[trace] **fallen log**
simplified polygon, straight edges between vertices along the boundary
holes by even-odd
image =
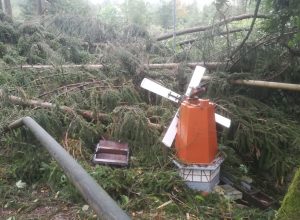
[[[260,87],[264,88],[277,89],[287,90],[296,91],[300,91],[300,84],[281,83],[277,82],[272,82],[253,80],[231,80],[230,83],[240,85],[244,85]]]
[[[187,63],[186,65],[191,68],[195,68],[198,65],[202,66],[209,70],[213,70],[211,71],[218,69],[222,69],[226,67],[226,63],[224,62],[194,62],[192,63]],[[173,69],[178,67],[181,65],[185,65],[182,63],[166,63],[162,64],[149,64],[144,66],[146,67],[153,70],[158,69]]]
[[[74,114],[78,114],[89,120],[96,120],[107,121],[109,120],[109,116],[107,114],[103,113],[95,113],[91,111],[87,110],[76,110],[70,107],[66,106],[60,106],[49,102],[45,102],[41,100],[25,99],[17,96],[11,95],[7,95],[7,97],[3,91],[4,90],[0,90],[0,98],[7,98],[11,103],[24,106],[45,108],[48,109],[53,109],[57,108],[67,113]]]
[[[70,64],[68,65],[56,65],[58,66],[50,65],[21,65],[21,69],[47,69],[64,68],[80,68],[97,69],[102,69],[104,66],[101,64],[92,64],[80,65]]]
[[[64,68],[78,68],[97,69],[101,69],[105,66],[101,64],[93,64],[79,65],[75,65],[69,64],[71,65],[63,65],[55,67],[56,66],[50,65],[25,65],[21,66],[21,69],[45,69]],[[222,69],[225,68],[226,64],[225,62],[195,62],[191,63],[187,63],[186,65],[191,68],[195,68],[195,66],[200,65],[210,70]],[[144,64],[144,67],[150,69],[150,70],[161,69],[172,69],[176,68],[181,65],[183,64],[181,63],[163,63],[161,64]]]
[[[217,33],[212,33],[211,35],[203,37],[206,38],[217,36],[222,36],[224,35],[236,33],[245,31],[249,31],[249,29],[243,28],[239,29],[231,30],[227,32],[228,31]],[[200,39],[198,38],[194,38],[192,39],[191,39],[179,42],[178,45],[181,46],[185,45],[186,44],[191,44]]]
[[[239,85],[246,85],[250,86],[266,88],[273,89],[278,89],[294,91],[300,91],[300,84],[281,83],[277,82],[272,82],[256,80],[229,80],[229,83]],[[209,80],[212,78],[209,76],[203,76],[202,80]]]
[[[11,95],[6,95],[0,88],[0,98],[4,98],[8,99],[11,103],[18,105],[26,106],[35,108],[37,107],[49,109],[53,109],[57,108],[67,113],[72,114],[77,114],[88,120],[94,120],[104,122],[106,122],[110,120],[110,116],[108,114],[104,113],[96,113],[92,111],[86,110],[76,109],[66,106],[60,106],[49,102],[45,102],[40,100],[26,99],[17,96]],[[164,128],[163,126],[159,124],[151,123],[149,119],[149,127],[162,131]]]
[[[215,27],[223,25],[230,22],[242,20],[252,18],[255,16],[252,14],[243,14],[245,15],[240,15],[231,17],[224,20],[216,23],[212,25],[196,27],[185,29],[175,32],[176,36],[184,35],[186,34],[198,32],[205,31],[215,28]],[[173,33],[168,33],[166,34],[161,36],[156,39],[158,41],[160,41],[168,39],[173,37]],[[257,15],[256,18],[261,18],[265,19],[270,17],[266,15],[265,15]]]

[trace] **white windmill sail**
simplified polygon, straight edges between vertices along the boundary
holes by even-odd
[[[195,70],[194,71],[193,75],[191,79],[186,92],[185,95],[188,96],[191,94],[192,89],[197,87],[197,85],[198,87],[204,74],[206,69],[204,67],[200,66],[196,66]]]
[[[162,140],[162,142],[165,146],[170,147],[171,147],[176,135],[177,131],[177,126],[179,118],[178,119],[179,115],[179,110],[177,110],[177,111],[171,122],[171,123]]]
[[[168,99],[174,102],[178,103],[181,97],[182,96],[149,79],[145,78],[144,78],[141,84],[141,87],[156,94]],[[167,147],[171,147],[176,135],[177,131],[177,127],[179,110],[178,109],[169,127],[168,128],[162,141]],[[196,66],[193,75],[189,84],[186,91],[185,96],[189,96],[191,93],[193,88],[197,87],[199,85],[204,74],[206,69],[204,67],[200,66]],[[229,128],[231,123],[231,120],[216,113],[215,114],[215,121],[225,127]]]
[[[162,141],[164,145],[168,146],[166,147],[171,147],[176,135],[177,131],[178,116],[179,110],[177,110],[177,111],[164,137]],[[204,74],[206,69],[205,68],[200,66],[196,66],[195,70],[189,84],[186,92],[185,95],[188,96],[191,94],[192,89],[198,86],[199,85]]]
[[[177,101],[178,103],[181,96],[181,95],[178,94],[169,89],[168,89],[157,83],[149,79],[145,78],[144,78],[141,84],[141,87],[156,94],[168,99],[177,103]]]
[[[227,118],[216,113],[215,114],[215,121],[225,127],[229,128],[231,124],[231,120]]]

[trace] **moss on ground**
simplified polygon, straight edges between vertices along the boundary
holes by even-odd
[[[294,178],[289,188],[288,192],[284,198],[282,205],[278,212],[276,219],[281,220],[290,220],[299,219],[300,213],[300,168],[299,168],[296,173]]]

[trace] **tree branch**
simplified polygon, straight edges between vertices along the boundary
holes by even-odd
[[[246,36],[241,43],[233,52],[230,57],[230,59],[242,48],[248,39],[253,29],[256,19],[257,17],[258,19],[258,12],[261,1],[262,0],[257,0],[257,2],[255,10],[253,17],[253,19],[249,30]]]

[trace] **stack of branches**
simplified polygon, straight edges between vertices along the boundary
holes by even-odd
[[[121,50],[119,53],[111,53],[115,61],[112,67],[105,68],[101,71],[77,70],[76,74],[70,70],[63,70],[57,69],[44,71],[26,70],[26,73],[19,71],[4,74],[3,84],[11,94],[26,98],[41,98],[45,101],[50,101],[57,104],[69,106],[75,109],[87,109],[93,112],[106,114],[111,120],[102,123],[99,136],[109,137],[130,142],[137,154],[146,150],[140,146],[147,146],[148,150],[152,145],[157,151],[161,126],[167,125],[172,115],[173,106],[168,101],[164,101],[140,89],[139,84],[143,77],[148,75],[176,91],[180,91],[185,87],[190,70],[184,65],[179,68],[170,76],[172,70],[156,72],[145,70],[142,74],[138,71],[141,61],[133,54],[127,51],[125,56]],[[289,151],[295,149],[292,143],[298,145],[298,140],[295,135],[299,128],[287,120],[281,120],[287,116],[283,113],[278,114],[261,102],[242,96],[232,95],[238,92],[224,80],[214,80],[210,82],[209,96],[213,99],[217,97],[216,101],[228,110],[230,116],[236,124],[228,133],[224,133],[222,141],[229,144],[245,159],[254,167],[256,166],[263,171],[269,170],[272,176],[278,180],[285,176],[289,171],[292,164],[286,160],[282,160],[279,155],[287,155]],[[71,122],[74,115],[70,114],[68,117]],[[237,77],[232,74],[231,78]],[[288,147],[283,149],[283,145]],[[140,104],[144,102],[149,104]],[[280,122],[281,126],[277,126]]]
[[[233,118],[235,122],[228,134],[228,140],[230,143],[243,159],[251,164],[252,163],[259,173],[264,174],[266,178],[275,177],[279,184],[283,184],[283,182],[288,173],[293,169],[293,167],[298,165],[296,157],[299,153],[300,140],[298,136],[300,129],[296,123],[288,119],[288,116],[273,109],[256,100],[240,96],[235,96],[221,103],[231,111]]]
[[[78,118],[77,113],[87,113],[81,109],[87,110],[95,115],[107,116],[108,120],[104,120],[101,116],[100,121],[103,125],[108,126],[110,122],[109,118],[111,115],[114,121],[114,115],[119,115],[116,113],[111,113],[119,106],[128,106],[139,105],[142,99],[136,87],[128,77],[120,77],[110,72],[101,72],[93,71],[89,72],[83,69],[76,72],[69,70],[52,69],[54,70],[40,71],[31,70],[21,71],[6,71],[2,76],[1,82],[3,90],[1,91],[2,103],[4,105],[12,106],[11,102],[18,104],[21,109],[25,106],[40,108],[45,108],[49,109],[47,112],[62,110],[68,113],[66,117],[71,121],[74,117]],[[147,130],[152,123],[152,127],[161,128],[154,124],[146,117],[144,117],[145,123],[141,124],[137,131],[141,132]],[[127,108],[127,112],[131,112],[131,108]],[[119,125],[119,120],[114,122]],[[93,118],[89,118],[93,120],[91,121],[96,122]],[[144,126],[143,130],[141,126]]]
[[[94,18],[84,17],[72,14],[59,14],[55,15],[51,15],[45,19],[47,28],[56,32],[60,35],[65,34],[70,36],[77,37],[89,42],[106,42],[115,39],[117,35],[117,33],[114,28]]]
[[[0,73],[0,85],[4,89],[0,107],[1,112],[0,121],[1,127],[22,116],[34,116],[41,125],[67,148],[75,157],[82,159],[82,149],[87,149],[90,154],[101,137],[129,142],[133,155],[131,162],[132,166],[129,170],[105,168],[101,167],[91,170],[94,176],[100,180],[105,177],[104,187],[129,210],[160,206],[169,200],[177,205],[170,207],[170,211],[179,210],[182,204],[185,213],[193,209],[195,214],[200,215],[204,210],[193,204],[201,204],[204,199],[185,192],[181,182],[173,172],[166,154],[161,153],[164,148],[159,142],[162,126],[168,125],[177,106],[139,88],[142,77],[148,76],[181,93],[185,90],[191,70],[184,64],[173,70],[150,71],[144,64],[153,61],[163,62],[167,60],[190,60],[204,58],[209,60],[215,54],[204,54],[208,48],[226,48],[226,38],[221,42],[212,42],[193,54],[179,54],[176,58],[168,47],[147,40],[148,44],[144,44],[148,37],[146,33],[135,27],[129,27],[122,32],[112,30],[96,21],[64,15],[55,17],[49,27],[58,27],[62,34],[77,34],[88,41],[106,42],[115,41],[99,51],[98,58],[105,66],[100,70],[70,69],[26,70],[11,69]],[[230,145],[248,166],[259,169],[261,173],[269,175],[280,183],[286,175],[297,162],[295,158],[289,159],[292,152],[296,157],[299,146],[299,126],[292,122],[285,113],[276,111],[259,100],[250,99],[249,91],[231,86],[226,80],[214,80],[210,81],[209,96],[219,104],[218,109],[233,120],[233,126],[229,131],[220,133],[219,143]],[[63,38],[57,40],[41,27],[23,26],[21,30],[18,46],[20,53],[32,63],[46,63],[47,59],[63,57],[61,62],[69,61],[77,63],[86,62],[81,58],[77,62],[76,50],[70,49],[74,47],[81,51],[81,44],[72,40]],[[53,164],[41,154],[32,167],[31,157],[26,153],[18,159],[30,158],[19,168],[14,177],[33,182],[48,174],[50,180],[57,171],[57,166],[54,173]],[[2,139],[4,145],[20,147],[21,143],[35,144],[30,135],[21,130]],[[53,103],[52,108],[46,109],[39,106],[29,108],[20,102],[16,105],[11,103],[10,95],[19,96],[22,100],[37,99]],[[58,106],[66,106],[73,110],[88,110],[92,113],[101,113],[106,115],[108,120],[85,119],[78,114],[79,111],[70,111],[65,115]],[[277,62],[275,58],[270,64],[256,62],[255,66],[262,66],[261,70],[257,70],[256,77],[263,78],[267,66]],[[226,212],[232,212],[231,206],[221,207],[226,202],[222,201],[217,206]],[[223,217],[218,209],[206,207],[204,212],[214,212]],[[124,45],[120,43],[122,39],[130,44]],[[148,171],[143,170],[154,166],[155,169]],[[36,151],[31,149],[32,158]],[[226,52],[219,56],[224,59]],[[133,38],[137,43],[131,44]],[[260,59],[265,56],[261,52]],[[231,74],[231,78],[239,76]],[[58,172],[60,178],[64,175]],[[177,192],[182,196],[176,197]],[[55,185],[59,179],[55,179]]]
[[[171,50],[167,47],[151,42],[145,46],[144,41],[147,37],[145,33],[132,29],[124,30],[124,39],[128,39],[135,35],[141,40],[134,44],[123,45],[117,40],[122,38],[114,35],[114,31],[100,34],[99,41],[104,43],[115,39],[116,43],[107,45],[101,49],[98,59],[103,61],[104,68],[100,70],[87,70],[83,69],[71,70],[56,68],[49,70],[11,70],[3,72],[0,76],[0,83],[5,92],[0,106],[3,116],[0,120],[2,126],[22,116],[32,115],[71,152],[81,152],[72,149],[72,143],[82,143],[77,145],[89,150],[90,155],[94,145],[101,138],[111,138],[129,142],[133,153],[132,164],[136,167],[170,167],[166,159],[167,154],[161,154],[162,147],[159,141],[162,126],[168,125],[173,115],[175,108],[172,104],[140,89],[139,85],[144,76],[148,76],[181,93],[185,90],[191,70],[186,65],[181,65],[174,70],[149,71],[144,64],[154,60],[161,62],[174,59],[182,60],[208,57],[214,57],[213,54],[203,54],[208,49],[203,47],[201,53],[195,50],[196,55],[186,54],[174,58]],[[226,80],[214,80],[210,83],[209,96],[219,104],[222,111],[234,121],[232,128],[227,132],[220,134],[220,144],[227,144],[232,147],[245,162],[254,169],[258,168],[263,173],[267,173],[281,184],[281,181],[296,163],[296,160],[288,160],[289,152],[296,152],[299,142],[296,133],[300,129],[297,125],[286,119],[287,115],[281,112],[276,112],[262,102],[249,98],[249,92],[241,89],[238,90],[228,84]],[[37,51],[38,57],[43,57],[42,61],[50,57],[49,53],[44,53],[39,43],[43,36],[48,36],[43,29],[39,28],[21,28],[23,35],[19,40],[19,48],[23,48],[22,44],[28,37],[29,47],[24,47],[23,52],[30,51]],[[12,105],[9,99],[9,95],[15,95],[24,99],[40,99],[56,104],[54,108],[46,110],[36,105],[34,110],[20,105]],[[61,105],[80,110],[88,110],[93,113],[103,113],[109,119],[105,121],[90,119],[86,121],[74,111],[63,114],[60,108],[56,107]],[[76,42],[66,41],[63,37],[58,41],[50,36],[43,40],[48,45],[53,45],[52,51],[62,54],[74,45],[81,47]],[[83,26],[67,26],[73,22],[71,19],[59,19],[51,25],[61,25],[60,32],[72,34],[71,32]],[[16,137],[10,135],[3,144],[22,142],[23,135],[17,132]],[[225,37],[221,43],[211,42],[210,48],[223,48],[226,43]],[[261,62],[262,70],[258,71],[256,76],[263,78],[263,74],[267,68],[267,63]],[[63,61],[78,62],[71,59],[73,53],[68,53]],[[37,179],[33,174],[24,172],[32,181]],[[83,36],[88,32],[79,29],[77,33]],[[150,174],[140,176],[148,181]],[[85,26],[97,28],[97,21],[93,25]],[[112,194],[118,191],[108,187]],[[74,23],[82,24],[79,17]],[[22,172],[18,172],[18,177],[23,179]],[[124,185],[119,188],[125,194],[129,192],[123,191]],[[100,24],[98,32],[104,31]],[[162,198],[161,203],[166,201],[167,196]],[[139,187],[144,187],[145,182],[141,182]],[[88,35],[96,37],[95,32]],[[269,63],[277,63],[275,59]],[[39,168],[42,164],[38,164],[35,168]],[[117,184],[123,180],[118,178]],[[29,138],[26,142],[33,143]],[[34,57],[29,54],[24,57]],[[129,193],[130,198],[136,198]],[[262,52],[259,57],[264,57]],[[178,187],[175,183],[172,187]],[[12,116],[8,117],[11,112]]]
[[[85,51],[80,40],[68,37],[58,37],[52,33],[46,30],[43,26],[36,22],[30,22],[20,25],[18,25],[13,22],[2,17],[0,21],[0,58],[2,58],[4,62],[10,65],[23,64],[21,63],[36,64],[59,64],[67,62],[78,63],[85,63],[90,59],[90,55]]]
[[[81,42],[77,39],[65,37],[58,37],[51,33],[46,31],[44,27],[37,24],[28,24],[20,26],[20,38],[18,41],[17,49],[18,49],[20,55],[26,57],[26,62],[29,64],[59,64],[67,62],[77,63],[86,63],[89,58],[89,53],[85,52],[83,46],[82,48]]]
[[[277,180],[278,185],[283,184],[285,179],[295,166],[299,165],[296,158],[300,153],[299,149],[300,143],[299,135],[300,126],[285,112],[269,106],[256,97],[251,98],[247,93],[251,91],[244,88],[234,87],[228,83],[228,77],[217,80],[215,77],[211,82],[209,88],[209,96],[214,99],[217,104],[219,110],[232,119],[233,123],[229,131],[221,134],[221,138],[225,144],[231,146],[242,159],[246,163],[252,167],[253,172],[257,172],[269,179]],[[257,94],[261,94],[263,90],[261,88],[260,92],[256,91]],[[244,73],[243,77],[248,77]]]
[[[1,103],[1,110],[3,114],[0,120],[4,125],[22,116],[31,115],[52,135],[74,156],[81,160],[87,161],[87,153],[91,156],[95,144],[102,138],[119,140],[128,142],[132,153],[130,169],[115,169],[107,167],[91,168],[89,164],[85,166],[97,180],[101,181],[102,185],[123,207],[132,212],[144,209],[148,210],[166,206],[165,210],[170,217],[174,211],[183,216],[188,212],[198,216],[240,216],[240,208],[233,207],[217,196],[212,195],[208,198],[196,197],[193,192],[188,191],[176,174],[170,163],[169,153],[163,153],[165,148],[160,143],[160,137],[161,131],[152,127],[151,123],[162,125],[168,125],[174,113],[175,107],[169,101],[165,101],[139,88],[140,80],[133,80],[142,73],[137,70],[140,62],[137,56],[133,56],[133,60],[114,55],[116,66],[98,71],[81,69],[73,70],[64,69],[36,70],[7,70],[0,81],[7,94],[17,95],[25,99],[34,99],[38,97],[56,104],[69,106],[75,109],[85,109],[106,114],[111,118],[106,122],[86,120],[76,114],[64,114],[59,108],[53,108],[48,110],[37,107],[33,110],[20,105],[12,105],[5,97]],[[47,157],[45,152],[35,154],[38,150],[34,147],[36,143],[30,135],[22,130],[3,138],[3,145],[14,146],[23,153],[16,158],[15,173],[10,173],[12,179],[21,179],[29,183],[33,183],[44,178],[50,183],[59,187],[62,193],[74,199],[74,189],[64,180],[64,175],[52,161]],[[185,87],[188,80],[189,67],[183,65],[177,70],[163,70],[159,72],[145,70],[142,75],[148,75],[176,91],[181,87]],[[242,135],[237,135],[235,139],[226,139],[238,142],[246,138]],[[245,114],[243,109],[235,103],[233,108],[242,109],[240,114]],[[21,143],[30,144],[27,150],[23,148]],[[264,134],[260,130],[254,134],[259,137]],[[260,160],[265,155],[262,146]],[[244,153],[250,145],[244,144]],[[226,103],[219,102],[223,106],[227,107]],[[236,133],[244,133],[238,129]],[[227,144],[225,137],[222,142]],[[271,165],[270,170],[276,169]],[[267,126],[259,129],[265,130],[268,125]],[[199,204],[205,206],[200,208]],[[224,212],[220,212],[220,207]],[[8,117],[12,112],[12,116]]]
[[[119,25],[107,24],[103,21],[101,21],[96,17],[80,16],[72,14],[65,13],[63,14],[50,15],[45,18],[45,24],[48,30],[53,31],[59,35],[66,35],[79,38],[89,43],[104,43],[113,42],[132,43],[142,39],[147,41],[150,37],[148,31],[144,28],[136,24],[122,24],[121,21]]]

